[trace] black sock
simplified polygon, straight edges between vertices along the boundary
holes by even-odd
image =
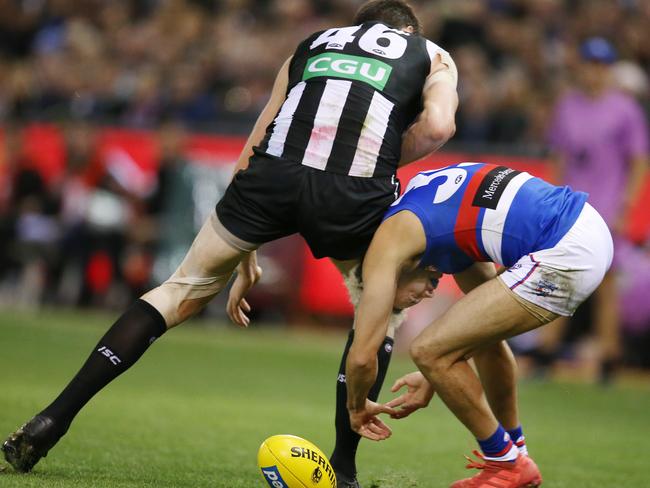
[[[161,336],[166,330],[166,324],[160,313],[151,305],[145,301],[139,299],[118,319],[102,338],[77,374],[60,394],[41,414],[53,418],[61,427],[64,432],[82,407],[101,389],[135,363],[142,355],[154,340]]]
[[[356,452],[361,437],[351,429],[347,407],[347,390],[345,380],[345,372],[347,356],[354,337],[354,330],[349,335],[341,362],[337,381],[336,400],[336,414],[335,418],[336,432],[336,444],[330,460],[333,467],[338,471],[351,478],[356,476]],[[377,352],[378,364],[377,380],[369,392],[368,398],[373,401],[377,400],[387,372],[393,347],[393,339],[387,336]]]

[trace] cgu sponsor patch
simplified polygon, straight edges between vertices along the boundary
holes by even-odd
[[[324,53],[310,58],[309,57],[304,70],[302,80],[306,80],[316,77],[334,77],[350,79],[364,82],[379,90],[383,90],[389,79],[392,71],[392,67],[385,63],[375,59],[364,57],[340,54],[336,53]]]

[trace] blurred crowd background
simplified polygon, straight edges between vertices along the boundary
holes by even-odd
[[[5,120],[86,118],[136,127],[153,127],[172,117],[195,129],[237,132],[248,129],[266,100],[277,69],[304,37],[317,30],[348,24],[360,2],[352,0],[0,0],[0,117]],[[424,24],[424,34],[453,53],[460,72],[461,107],[456,142],[543,144],[549,109],[570,78],[577,43],[589,36],[603,36],[613,41],[622,58],[615,68],[617,83],[649,105],[647,71],[650,66],[650,0],[441,0],[412,2]]]
[[[205,133],[245,137],[268,97],[277,70],[302,38],[318,30],[348,24],[361,1],[355,0],[0,0],[0,120],[4,150],[0,174],[0,303],[33,307],[42,304],[120,307],[168,274],[188,245],[199,221],[209,212],[229,178],[229,164],[195,165],[186,150],[189,138]],[[579,45],[584,39],[597,36],[610,40],[618,55],[611,69],[613,85],[634,99],[647,117],[650,112],[650,0],[412,0],[428,38],[450,51],[458,66],[460,103],[456,134],[448,149],[468,153],[475,151],[509,157],[549,157],[549,127],[557,101],[574,82],[580,67]],[[623,356],[627,364],[650,367],[650,305],[643,305],[650,290],[650,236],[639,235],[621,245],[628,259],[621,262],[621,323],[628,339]],[[269,246],[263,257],[274,291],[259,291],[258,302],[265,318],[291,319],[296,313],[296,252],[303,252],[298,242],[291,240]],[[147,144],[152,144],[153,171],[139,171],[123,154],[97,150],[106,126],[147,132]],[[46,123],[57,131],[65,164],[56,174],[45,174],[29,157],[41,149],[33,125]],[[212,310],[223,309],[218,300]]]

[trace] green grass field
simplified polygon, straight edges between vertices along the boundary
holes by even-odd
[[[256,452],[261,442],[272,434],[291,433],[307,438],[329,453],[333,444],[333,412],[335,381],[340,351],[345,339],[343,334],[320,335],[259,327],[241,331],[231,327],[208,327],[201,323],[172,331],[149,350],[142,361],[97,396],[78,417],[68,434],[29,475],[19,475],[8,469],[0,473],[1,487],[241,487],[250,488],[266,486],[256,467]],[[650,487],[650,464],[647,460],[650,434],[650,389],[623,387],[604,389],[587,385],[523,383],[521,389],[522,414],[530,450],[543,472],[546,487]],[[112,318],[97,313],[57,312],[29,315],[4,312],[0,320],[0,434],[3,438],[48,403],[74,374]],[[466,474],[463,455],[475,448],[473,440],[437,400],[431,408],[405,420],[390,422],[395,434],[388,441],[376,444],[363,441],[359,457],[360,480],[364,488],[444,487]],[[405,357],[395,357],[386,383],[412,368]]]

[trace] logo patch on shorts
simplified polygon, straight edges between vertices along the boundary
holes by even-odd
[[[546,279],[541,279],[534,285],[535,287],[533,293],[538,296],[545,297],[549,296],[558,289],[558,285]]]

